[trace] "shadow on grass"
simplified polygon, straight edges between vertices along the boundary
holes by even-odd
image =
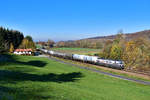
[[[13,100],[13,97],[10,95],[8,94],[14,91],[10,88],[2,86],[0,86],[0,100]]]
[[[49,82],[56,82],[60,83],[65,82],[73,82],[77,80],[82,77],[83,77],[82,73],[78,72],[67,73],[59,74],[52,73],[44,75],[40,75],[34,74],[25,73],[13,71],[4,70],[0,70],[0,81],[14,82],[19,81],[34,81]]]
[[[13,71],[4,70],[0,70],[0,83],[2,83],[1,85],[6,83],[17,84],[15,83],[21,81],[25,81],[42,82],[55,82],[59,83],[70,82],[74,82],[78,80],[83,77],[82,73],[78,72],[67,73],[59,74],[49,73],[51,74],[42,75],[32,74],[19,72]],[[50,95],[52,94],[42,94],[44,93],[51,90],[48,90],[51,88],[46,88],[40,87],[40,86],[35,89],[36,88],[22,88],[20,87],[16,88],[0,86],[0,96],[0,100],[5,100],[5,99],[1,99],[1,98],[6,97],[6,99],[7,100],[44,100],[57,98],[52,96]]]
[[[28,65],[38,67],[43,67],[48,63],[46,63],[42,61],[36,60],[31,61],[27,62],[15,61],[15,63],[24,65]]]
[[[0,86],[0,92],[13,92],[10,90],[13,90],[7,87],[1,86]]]
[[[15,88],[11,87],[5,87],[5,83],[8,84],[8,83],[13,84],[17,83],[18,82],[25,81],[42,82],[55,82],[60,83],[69,82],[73,82],[77,81],[84,76],[81,74],[83,73],[79,72],[66,73],[58,74],[52,73],[41,75],[37,74],[33,74],[16,71],[2,70],[0,70],[0,100],[1,100],[2,96],[3,97],[9,98],[5,100],[42,100],[53,99],[57,97],[54,97],[49,94],[42,94],[48,91],[50,91],[49,88],[44,87],[46,88],[40,87],[41,86],[32,89],[19,87]],[[16,56],[6,55],[5,56],[1,56],[0,65],[3,64],[12,64],[29,65],[39,67],[43,67],[48,63],[42,62],[44,61],[33,60],[26,62],[19,61],[19,60],[14,57]],[[2,100],[4,100],[3,98]],[[55,100],[57,100],[56,98]]]
[[[36,60],[34,60],[26,62],[18,61],[16,57],[16,55],[2,54],[4,55],[0,55],[0,65],[2,65],[7,64],[7,65],[10,64],[15,63],[16,64],[29,65],[37,67],[44,67],[47,63],[42,61]],[[9,62],[10,63],[8,63],[8,62]]]
[[[50,95],[43,95],[42,93],[47,91],[47,89],[39,88],[33,91],[32,89],[30,90],[25,91],[23,87],[23,89],[19,88],[13,88],[2,86],[0,86],[0,100],[45,100],[53,98],[55,98]]]

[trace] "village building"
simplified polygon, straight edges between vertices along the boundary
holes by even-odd
[[[19,55],[32,55],[32,51],[33,53],[32,49],[16,49],[14,52],[14,54]]]

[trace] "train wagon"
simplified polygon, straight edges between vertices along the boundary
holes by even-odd
[[[49,54],[53,56],[60,57],[62,58],[74,60],[81,61],[89,63],[91,63],[107,67],[118,69],[124,69],[124,63],[125,62],[116,60],[104,59],[100,58],[96,56],[92,56],[82,55],[76,54],[62,53],[54,51],[50,51],[43,49],[39,49],[43,52]]]

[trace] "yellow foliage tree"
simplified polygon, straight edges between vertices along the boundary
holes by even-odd
[[[36,48],[34,42],[30,41],[27,39],[23,39],[23,40],[19,48],[25,49],[29,49],[30,48],[34,50]]]
[[[134,41],[130,41],[126,43],[125,52],[124,50],[123,59],[124,60],[126,67],[128,67],[130,69],[134,68],[136,64],[137,58],[139,58],[141,54],[141,50],[137,47],[135,42]]]
[[[137,47],[141,50],[141,55],[139,60],[138,58],[139,64],[138,62],[139,67],[150,67],[150,50],[149,52],[150,48],[150,47],[149,43],[150,45],[150,40],[146,37],[141,37],[135,40],[135,42]]]
[[[12,53],[13,53],[14,49],[14,47],[12,43],[11,42],[9,52]]]
[[[123,51],[122,47],[118,44],[116,44],[112,46],[110,53],[110,58],[116,60],[121,60],[122,55]]]

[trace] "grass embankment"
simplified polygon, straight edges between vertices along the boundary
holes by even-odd
[[[51,50],[53,50],[66,53],[80,54],[88,55],[92,55],[97,54],[101,51],[101,49],[97,49],[83,48],[51,48]]]
[[[112,73],[112,74],[124,76],[129,78],[138,79],[136,80],[150,81],[150,76],[142,74],[130,72],[128,72],[124,70],[119,70],[106,67],[92,64],[79,61],[72,60],[60,58],[58,57],[53,57],[55,58],[63,61],[66,62],[74,64],[81,66],[92,68],[98,70],[105,72]]]
[[[87,67],[91,67],[95,68],[99,70],[104,70],[102,71],[108,72],[119,75],[126,76],[126,77],[138,79],[146,81],[150,81],[150,77],[147,75],[141,74],[140,72],[136,72],[130,71],[131,72],[127,71],[123,71],[115,70],[113,69],[100,66],[93,65],[80,62],[69,60],[58,58],[56,59],[60,59],[64,61],[71,62],[75,64],[82,65]],[[65,48],[52,48],[51,50],[59,51],[60,52],[71,53],[75,54],[75,53],[79,54],[90,55],[98,54],[101,50],[102,49],[97,49],[83,48],[67,48],[63,47]]]
[[[12,98],[15,100],[149,100],[150,96],[150,86],[143,85],[136,83],[119,79],[92,72],[87,70],[78,68],[53,61],[46,58],[30,57],[32,56],[26,57],[28,56],[9,56],[9,59],[0,62],[0,100],[3,96],[3,100],[7,100],[7,98]]]

